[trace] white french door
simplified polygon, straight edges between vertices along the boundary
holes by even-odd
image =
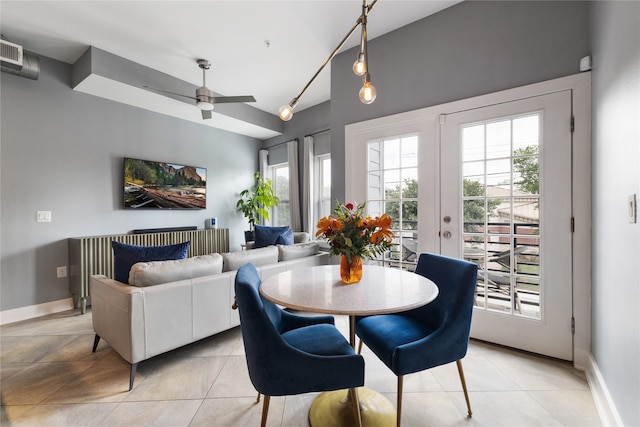
[[[572,336],[571,151],[571,91],[554,93],[445,115],[441,121],[441,253],[476,262],[479,267],[477,290],[471,333],[473,337],[572,361]]]
[[[392,213],[397,239],[384,265],[411,270],[415,257],[410,253],[427,251],[470,260],[478,264],[479,272],[471,333],[472,337],[566,360],[573,360],[573,287],[572,178],[576,173],[572,169],[572,89],[538,90],[540,86],[531,91],[523,88],[348,125],[345,130],[345,201],[367,201],[371,214]]]

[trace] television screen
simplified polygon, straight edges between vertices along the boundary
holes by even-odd
[[[153,161],[128,158],[124,158],[124,207],[132,209],[206,209],[206,172],[205,168]]]

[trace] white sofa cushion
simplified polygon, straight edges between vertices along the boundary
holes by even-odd
[[[294,244],[299,243],[304,243],[309,242],[311,241],[310,234],[306,232],[294,232],[293,234],[294,240]]]
[[[287,261],[304,257],[311,256],[317,254],[319,250],[319,246],[317,242],[310,242],[306,243],[300,243],[292,245],[277,245],[279,253],[279,262]]]
[[[180,260],[141,262],[132,265],[129,275],[129,284],[133,286],[144,287],[171,282],[222,273],[223,259],[221,255],[217,253],[211,254],[193,257]]]
[[[230,252],[222,254],[223,262],[223,270],[224,272],[236,270],[241,266],[247,263],[251,263],[256,267],[269,264],[276,263],[278,262],[279,251],[276,246],[268,246],[263,248],[253,249],[249,251]]]

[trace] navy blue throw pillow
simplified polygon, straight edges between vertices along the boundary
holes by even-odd
[[[189,241],[177,244],[158,246],[140,246],[121,243],[113,240],[112,245],[114,256],[114,279],[123,283],[128,284],[129,273],[132,266],[138,262],[173,260],[177,260],[186,258],[190,243]]]
[[[281,245],[292,245],[294,242],[294,237],[293,232],[289,227],[287,230],[279,235],[275,243]]]
[[[255,225],[255,248],[259,248],[277,244],[288,244],[286,243],[277,243],[281,236],[285,235],[282,239],[282,241],[290,240],[292,245],[293,241],[293,233],[288,226],[281,226],[277,227],[273,226],[265,226]],[[285,237],[288,232],[291,237]]]

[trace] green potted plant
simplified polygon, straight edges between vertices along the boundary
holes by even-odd
[[[271,179],[265,178],[264,180],[259,177],[259,171],[253,175],[256,180],[256,185],[249,189],[243,190],[239,195],[240,197],[236,205],[237,210],[243,214],[247,219],[250,226],[250,230],[245,232],[245,242],[254,241],[254,224],[261,219],[269,220],[269,212],[272,207],[278,206],[279,200],[274,191]]]

